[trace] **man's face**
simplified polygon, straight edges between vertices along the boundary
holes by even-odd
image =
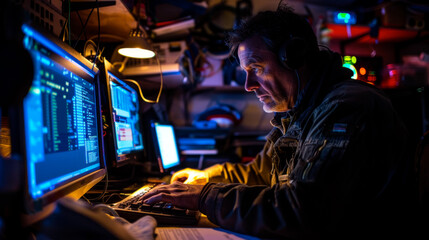
[[[241,43],[238,48],[238,55],[241,67],[246,71],[246,78],[245,87],[246,91],[254,91],[256,95],[263,104],[263,108],[265,112],[284,112],[291,109],[294,105],[296,99],[297,87],[297,80],[294,72],[283,67],[280,63],[277,55],[270,51],[260,37],[254,36]]]

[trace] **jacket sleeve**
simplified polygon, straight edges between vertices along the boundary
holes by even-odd
[[[381,232],[397,229],[404,224],[403,217],[407,212],[408,203],[405,185],[402,184],[407,166],[403,145],[405,140],[404,129],[389,104],[383,104],[381,99],[365,96],[358,100],[349,101],[342,99],[334,100],[315,111],[310,121],[309,136],[303,140],[303,148],[299,151],[301,165],[297,164],[294,179],[290,183],[276,184],[271,187],[259,185],[251,186],[240,184],[211,183],[206,185],[200,197],[200,211],[208,216],[210,221],[220,226],[237,232],[264,237],[290,237],[311,238],[312,234],[345,232],[349,233],[364,234],[374,230]],[[349,136],[337,135],[350,130],[354,133]],[[342,127],[333,128],[334,123],[340,123]],[[371,104],[363,103],[371,100]]]
[[[226,162],[221,164],[217,164],[203,170],[208,173],[209,178],[209,182],[236,183],[240,183],[250,185],[270,185],[270,173],[272,166],[271,160],[268,156],[270,153],[270,146],[269,142],[267,142],[261,152],[256,156],[254,160],[247,164]]]
[[[288,235],[293,237],[299,225],[299,217],[293,209],[297,209],[296,202],[292,201],[294,192],[289,188],[277,185],[270,187],[260,185],[250,186],[242,184],[208,183],[201,192],[199,210],[206,215],[210,221],[224,228],[232,230],[241,233],[265,237],[275,237]]]

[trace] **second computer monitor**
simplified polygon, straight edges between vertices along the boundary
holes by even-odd
[[[119,167],[139,158],[142,154],[144,149],[141,120],[139,113],[139,96],[136,90],[126,83],[107,60],[104,61],[100,76],[102,77],[104,97],[102,102],[104,127],[104,136],[106,147],[107,163],[112,167]]]

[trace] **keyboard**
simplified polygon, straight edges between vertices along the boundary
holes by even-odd
[[[141,199],[143,195],[149,191],[159,183],[148,183],[143,186],[124,199],[118,202],[113,204],[112,207],[120,216],[129,221],[133,222],[146,215],[151,215],[156,219],[158,224],[163,225],[196,225],[200,217],[201,213],[197,211],[186,209],[179,208],[174,206],[170,203],[159,202],[153,205],[144,204]]]

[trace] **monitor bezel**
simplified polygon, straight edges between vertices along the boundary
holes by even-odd
[[[30,24],[24,24],[22,27],[30,28],[36,34],[57,46],[74,61],[83,64],[94,76],[94,81],[96,101],[97,115],[96,117],[98,129],[100,168],[91,172],[79,175],[68,180],[62,186],[58,186],[57,188],[45,193],[41,196],[34,199],[31,195],[28,182],[28,167],[26,145],[26,139],[24,127],[25,122],[24,117],[24,102],[21,103],[17,113],[18,117],[19,128],[17,131],[21,140],[19,151],[23,160],[23,177],[24,213],[31,214],[41,212],[49,205],[66,196],[78,199],[97,183],[101,181],[107,174],[104,153],[104,148],[102,132],[101,103],[100,99],[99,76],[99,71],[96,66],[77,52],[70,46],[60,41],[45,30]]]
[[[138,95],[138,91],[130,85],[124,81],[124,77],[108,60],[104,59],[103,60],[100,67],[100,76],[102,103],[102,109],[104,125],[103,133],[106,152],[106,161],[108,169],[111,168],[118,168],[127,165],[133,161],[137,161],[144,156],[144,153],[146,149],[145,144],[143,140],[144,136],[143,137],[144,132],[141,133],[143,148],[139,150],[136,150],[119,155],[118,156],[116,148],[117,148],[115,140],[116,136],[114,127],[113,110],[111,95],[109,73],[113,75],[124,83],[129,87],[135,90]],[[142,105],[139,99],[139,112],[141,109]],[[140,123],[141,130],[143,130],[143,122]],[[141,117],[139,121],[142,121]]]

